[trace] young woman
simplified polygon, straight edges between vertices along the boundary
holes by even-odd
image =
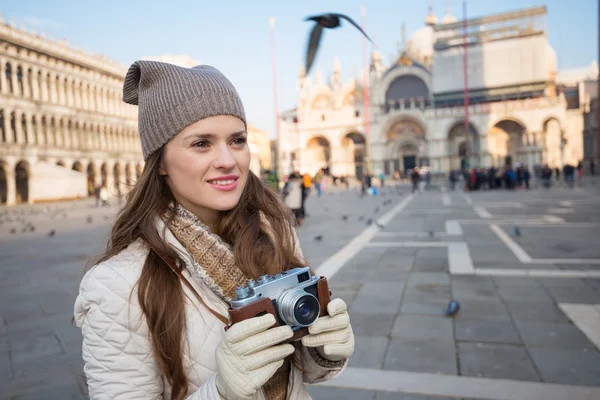
[[[293,227],[292,217],[275,192],[267,188],[249,169],[250,158],[243,105],[231,81],[209,65],[187,68],[151,61],[138,61],[131,66],[125,78],[123,98],[125,102],[139,106],[139,130],[145,162],[143,173],[128,196],[113,228],[105,252],[83,278],[75,307],[75,322],[82,329],[84,367],[91,399],[234,399],[311,399],[303,384],[331,379],[341,373],[354,349],[354,339],[345,304],[340,298],[329,302],[328,315],[316,321],[301,341],[287,343],[293,333],[289,326],[273,327],[275,319],[270,315],[248,319],[229,327],[228,302],[235,296],[234,290],[248,279],[305,265]]]

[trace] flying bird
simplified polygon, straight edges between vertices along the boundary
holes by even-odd
[[[310,35],[306,58],[306,74],[308,74],[313,64],[321,39],[323,28],[330,29],[334,29],[341,26],[341,19],[345,19],[353,25],[370,41],[374,44],[373,42],[360,26],[349,17],[343,14],[331,13],[327,13],[306,18],[305,21],[315,21],[316,23],[314,26]]]

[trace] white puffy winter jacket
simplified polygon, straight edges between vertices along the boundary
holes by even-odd
[[[141,311],[137,298],[137,283],[149,251],[143,241],[136,241],[116,256],[93,267],[83,278],[75,305],[74,313],[76,324],[82,329],[83,337],[82,353],[85,364],[84,368],[91,400],[117,399],[138,400],[170,399],[170,387],[153,355],[148,326]],[[217,369],[215,353],[224,335],[224,324],[205,307],[186,286],[182,284],[186,297],[186,324],[187,332],[183,358],[184,368],[189,381],[189,400],[222,400],[215,385]],[[302,346],[294,355],[303,369],[303,373],[292,364],[288,387],[287,399],[311,399],[303,383],[315,383],[331,379],[340,374],[344,367],[329,369],[316,362]],[[182,257],[186,264],[183,274],[209,307],[224,316],[228,315],[227,304],[200,280],[195,280],[189,272],[194,262],[191,256],[167,228],[164,238]],[[261,390],[258,395],[258,400],[266,400]],[[165,225],[159,224],[159,233]]]

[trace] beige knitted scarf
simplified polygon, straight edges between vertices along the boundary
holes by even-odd
[[[178,205],[175,210],[174,218],[168,226],[175,237],[186,249],[193,256],[194,264],[190,272],[194,279],[203,281],[219,296],[228,303],[235,297],[235,289],[245,284],[248,279],[235,263],[235,259],[231,247],[199,220],[193,213]],[[263,387],[267,400],[284,400],[286,396],[289,374],[291,367],[289,357],[283,365]]]

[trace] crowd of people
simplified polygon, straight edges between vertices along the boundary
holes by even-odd
[[[450,188],[454,191],[459,183],[464,184],[464,189],[470,191],[485,189],[493,190],[502,188],[510,190],[519,189],[530,189],[531,180],[534,179],[546,188],[551,188],[554,174],[556,182],[560,181],[561,173],[561,169],[557,168],[551,169],[547,164],[543,165],[535,165],[532,172],[528,166],[517,162],[514,167],[510,164],[502,168],[489,167],[491,168],[472,168],[468,170],[454,170],[449,173]],[[582,177],[582,164],[581,162],[576,166],[569,164],[564,165],[562,169],[562,176],[569,187],[572,187],[576,181]]]

